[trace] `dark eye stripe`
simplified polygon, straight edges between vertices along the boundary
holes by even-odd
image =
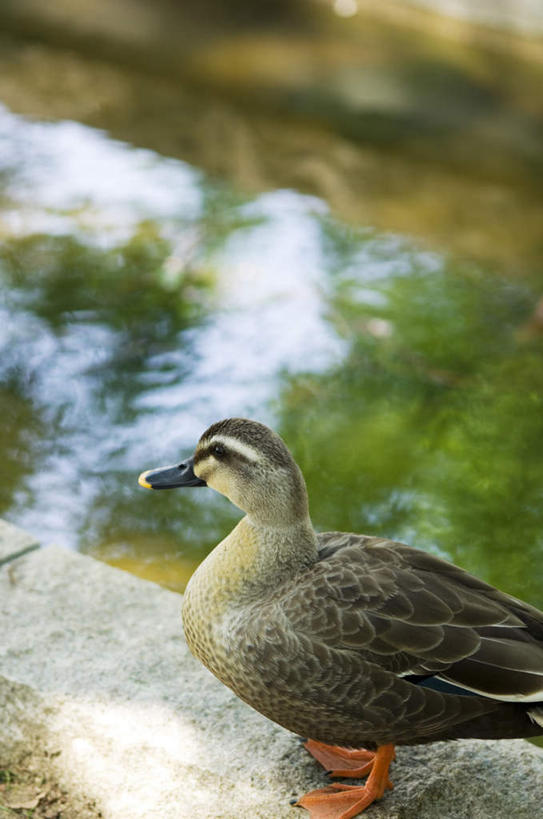
[[[194,464],[196,465],[210,456],[213,456],[223,461],[229,459],[234,459],[246,463],[251,463],[251,460],[238,451],[229,449],[221,444],[211,444],[200,450],[194,455]],[[220,453],[215,452],[219,449]]]
[[[224,446],[219,444],[213,444],[200,450],[195,454],[194,459],[194,463],[196,464],[206,459],[210,456],[215,456],[213,457],[224,459],[227,454],[230,454]]]

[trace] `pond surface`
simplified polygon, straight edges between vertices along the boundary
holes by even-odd
[[[0,405],[1,515],[48,541],[76,548],[180,591],[199,561],[238,519],[238,511],[210,490],[150,494],[137,486],[138,472],[186,456],[209,423],[232,414],[268,422],[283,435],[307,477],[313,521],[318,530],[342,529],[391,536],[439,553],[538,606],[543,606],[543,246],[534,221],[541,202],[533,191],[525,197],[525,181],[507,192],[496,183],[472,181],[475,201],[490,200],[506,213],[514,211],[518,231],[472,214],[473,242],[456,243],[455,227],[468,236],[466,215],[458,216],[459,188],[444,186],[438,239],[429,219],[428,237],[399,232],[394,218],[343,220],[332,196],[308,194],[306,185],[266,183],[260,191],[175,155],[140,147],[137,122],[130,142],[65,117],[47,121],[37,105],[38,118],[0,107]],[[307,157],[319,160],[323,134],[315,126],[315,144],[306,144]],[[288,140],[290,126],[286,121],[278,140]],[[408,170],[416,178],[417,161]]]

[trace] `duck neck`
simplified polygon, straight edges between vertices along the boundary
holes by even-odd
[[[285,522],[281,524],[256,521],[248,514],[239,524],[244,530],[244,537],[255,544],[254,561],[254,570],[257,577],[268,577],[268,583],[271,575],[277,575],[285,577],[313,564],[316,560],[318,551],[316,534],[308,515],[304,518]]]

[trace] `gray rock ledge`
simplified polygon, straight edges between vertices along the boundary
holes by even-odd
[[[274,725],[240,702],[191,656],[182,637],[179,595],[79,554],[53,547],[27,553],[0,566],[0,764],[30,756],[71,795],[75,808],[94,802],[104,819],[304,819],[307,812],[289,806],[289,799],[326,783],[326,777],[293,735]],[[369,819],[543,819],[543,752],[525,741],[465,741],[399,749],[392,776],[397,788],[366,813]],[[15,544],[10,552],[3,546],[0,557],[18,552],[17,544],[32,545],[33,539],[11,526],[0,530]]]

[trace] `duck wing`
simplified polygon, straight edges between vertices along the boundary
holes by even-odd
[[[260,712],[292,731],[324,742],[354,747],[392,743],[409,744],[462,737],[499,738],[541,734],[543,695],[543,615],[533,608],[497,590],[451,564],[400,543],[356,535],[331,533],[320,536],[320,559],[294,577],[256,594],[252,604],[233,614],[227,625],[243,674],[224,681]]]
[[[327,533],[320,536],[320,560],[312,569],[310,582],[303,583],[305,593],[311,597],[308,605],[300,607],[293,596],[284,600],[284,610],[297,632],[309,632],[316,638],[337,649],[362,652],[366,660],[389,670],[411,682],[446,691],[449,684],[456,693],[472,692],[484,697],[511,702],[540,703],[543,699],[543,613],[489,585],[450,563],[432,555],[394,541],[339,533]]]

